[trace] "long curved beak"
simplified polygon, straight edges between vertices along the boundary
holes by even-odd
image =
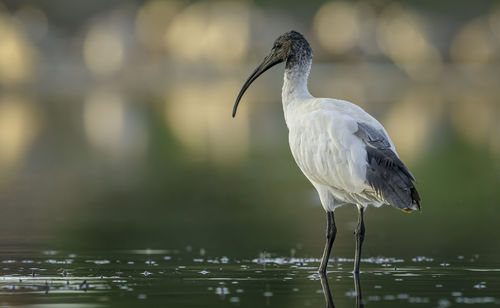
[[[252,83],[255,80],[262,74],[270,68],[275,65],[284,61],[272,54],[265,57],[263,61],[251,74],[242,87],[237,97],[233,108],[232,117],[234,118],[236,114],[237,108],[242,97],[245,92]]]

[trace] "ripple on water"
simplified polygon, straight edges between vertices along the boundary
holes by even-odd
[[[455,299],[457,303],[474,304],[494,303],[496,303],[496,301],[494,297],[459,297]]]
[[[500,269],[496,268],[466,268],[465,270],[469,271],[478,272],[500,272]]]
[[[240,301],[239,297],[232,297],[228,300],[232,303],[239,303]]]
[[[174,250],[158,249],[138,249],[134,250],[127,250],[125,251],[126,253],[144,255],[153,255],[166,254],[171,253],[178,252],[178,250]]]
[[[110,260],[102,259],[104,260],[85,260],[85,262],[89,263],[93,263],[99,265],[109,264],[111,263]]]
[[[215,293],[218,295],[225,295],[230,293],[227,287],[218,287],[215,289]]]

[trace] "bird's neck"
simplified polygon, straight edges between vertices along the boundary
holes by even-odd
[[[285,116],[292,111],[301,100],[312,98],[312,95],[309,93],[307,85],[308,78],[311,67],[312,58],[301,61],[293,62],[287,62],[284,77],[284,81],[282,91],[282,100]]]

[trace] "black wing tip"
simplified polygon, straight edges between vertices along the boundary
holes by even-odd
[[[412,200],[412,204],[415,204],[417,207],[419,212],[420,210],[421,212],[421,199],[419,194],[415,187],[413,186],[410,191],[411,196]]]
[[[422,210],[421,207],[420,200],[412,200],[411,205],[403,208],[398,208],[401,210],[406,213],[420,212],[421,214]]]

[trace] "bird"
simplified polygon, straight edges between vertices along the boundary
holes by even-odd
[[[243,94],[256,79],[270,68],[280,63],[285,63],[284,80],[281,93],[285,121],[289,132],[288,136],[291,152],[297,165],[316,190],[327,218],[326,241],[318,272],[324,276],[327,272],[327,265],[337,231],[334,214],[335,209],[341,206],[350,204],[357,206],[358,220],[355,230],[355,255],[353,272],[359,274],[361,251],[365,236],[364,212],[368,206],[380,207],[385,204],[406,212],[421,211],[421,199],[414,184],[415,178],[399,158],[394,144],[382,124],[356,104],[344,100],[328,98],[318,98],[311,95],[308,89],[308,79],[312,63],[312,49],[303,35],[296,31],[289,31],[279,36],[275,41],[270,52],[245,81],[236,98],[232,114],[234,118]]]

